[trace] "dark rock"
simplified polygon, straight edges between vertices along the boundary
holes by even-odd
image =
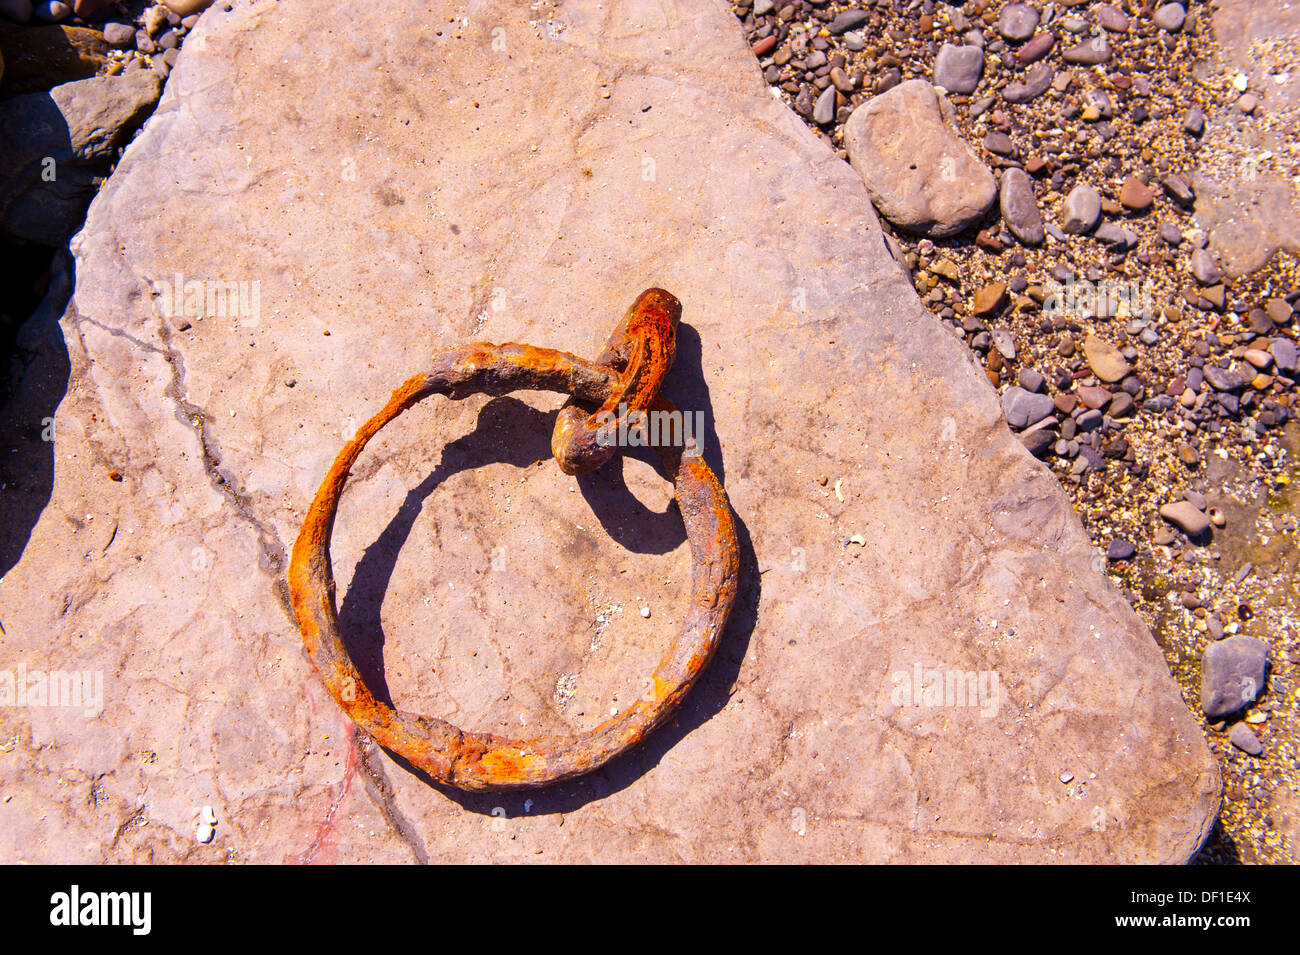
[[[1262,641],[1242,634],[1208,644],[1202,658],[1202,676],[1201,699],[1202,708],[1208,718],[1213,720],[1238,712],[1255,701],[1264,689],[1268,657],[1268,646]]]

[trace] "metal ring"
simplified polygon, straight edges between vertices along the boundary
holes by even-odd
[[[288,578],[292,602],[309,657],[336,701],[363,732],[439,782],[467,791],[538,787],[593,771],[634,746],[674,711],[714,653],[736,597],[739,560],[734,520],[724,489],[700,456],[676,447],[658,448],[674,489],[692,552],[692,592],[684,623],[652,677],[649,691],[624,711],[583,734],[522,740],[466,731],[440,719],[400,711],[374,698],[341,641],[329,547],[338,503],[349,472],[369,440],[398,415],[424,398],[438,393],[457,400],[473,394],[503,395],[516,390],[547,390],[571,395],[581,401],[601,403],[620,387],[620,375],[615,369],[560,351],[510,343],[502,345],[474,344],[438,354],[430,373],[409,378],[341,450],[316,493],[293,548]],[[656,395],[653,408],[672,411],[672,405]]]

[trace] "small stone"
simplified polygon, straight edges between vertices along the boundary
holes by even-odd
[[[867,23],[871,15],[865,10],[848,10],[836,15],[826,27],[827,31],[833,36],[838,36],[855,29]]]
[[[1221,271],[1212,254],[1205,249],[1199,248],[1192,252],[1189,262],[1189,270],[1200,284],[1209,286],[1219,282],[1222,276]]]
[[[1056,442],[1054,434],[1045,428],[1023,433],[1018,436],[1022,444],[1035,458],[1044,459]]]
[[[1047,54],[1054,47],[1056,39],[1054,33],[1044,32],[1036,35],[1026,42],[1014,56],[1020,65],[1026,65],[1037,61]]]
[[[1258,97],[1252,93],[1246,93],[1237,100],[1236,106],[1243,114],[1252,115],[1258,106]]]
[[[1261,640],[1243,635],[1235,635],[1208,645],[1202,656],[1202,677],[1201,698],[1202,708],[1208,718],[1215,719],[1240,711],[1255,701],[1264,689],[1269,648]]]
[[[835,115],[836,98],[838,91],[834,85],[829,85],[817,98],[813,110],[813,121],[820,125],[827,125],[834,121]]]
[[[1102,380],[1108,382],[1119,382],[1132,370],[1129,362],[1125,360],[1119,349],[1094,335],[1090,334],[1085,340],[1084,345],[1085,356],[1092,371]]]
[[[1037,423],[1052,414],[1055,407],[1051,398],[1046,395],[1029,392],[1017,386],[1011,386],[1004,394],[1002,399],[1005,416],[1010,426],[1016,429],[1023,429]]]
[[[1011,82],[1002,90],[1002,97],[1007,103],[1018,104],[1032,101],[1044,93],[1051,85],[1055,72],[1054,67],[1049,64],[1041,64],[1031,69],[1026,75],[1024,79]]]
[[[994,131],[987,134],[984,140],[984,147],[990,152],[1004,156],[1011,156],[1016,154],[1016,148],[1009,136],[1001,132]]]
[[[60,0],[46,0],[34,6],[34,16],[36,20],[46,23],[59,23],[69,18],[74,13],[71,5]]]
[[[1038,11],[1026,3],[1011,3],[1003,8],[997,22],[997,31],[1003,38],[1013,41],[1022,41],[1032,36],[1038,25],[1040,17]]]
[[[1181,230],[1175,225],[1171,223],[1162,223],[1159,228],[1159,233],[1162,240],[1167,244],[1174,247],[1178,246],[1185,240]]]
[[[975,90],[983,73],[984,63],[984,53],[980,48],[973,46],[956,46],[944,43],[935,59],[933,73],[933,84],[954,93],[969,94]]]
[[[1216,391],[1225,392],[1233,392],[1242,389],[1246,383],[1244,378],[1235,371],[1208,364],[1203,369],[1204,378]]]
[[[1164,505],[1159,510],[1159,517],[1176,526],[1191,538],[1197,538],[1206,533],[1211,526],[1209,518],[1190,501],[1183,500]]]
[[[1153,16],[1153,22],[1161,29],[1172,32],[1180,31],[1184,24],[1186,13],[1182,5],[1176,2],[1168,2],[1157,8]]]
[[[1132,542],[1122,539],[1112,539],[1107,546],[1107,559],[1110,561],[1122,561],[1127,560],[1133,557],[1135,553],[1135,546]]]
[[[996,282],[980,288],[975,294],[973,301],[973,313],[978,316],[986,316],[998,310],[1005,301],[1007,290],[1006,282]]]
[[[1184,130],[1193,135],[1200,136],[1204,129],[1204,115],[1200,108],[1194,107],[1187,111],[1184,117],[1182,125]]]
[[[1109,390],[1095,386],[1081,385],[1077,390],[1078,398],[1085,408],[1094,409],[1103,407],[1112,400],[1113,395]]]
[[[1094,237],[1105,244],[1117,246],[1126,246],[1129,238],[1125,230],[1111,222],[1104,222],[1094,231]]]
[[[1187,208],[1194,206],[1195,194],[1189,183],[1180,175],[1172,174],[1161,179],[1161,183],[1165,191],[1174,201]]]
[[[1136,177],[1130,176],[1125,181],[1121,189],[1119,199],[1121,204],[1126,208],[1133,211],[1144,211],[1149,208],[1154,198],[1154,190]]]
[[[1129,28],[1129,18],[1120,9],[1108,4],[1104,4],[1097,7],[1093,12],[1099,24],[1109,32],[1126,32]]]
[[[1274,298],[1267,300],[1264,304],[1264,311],[1274,324],[1281,326],[1289,322],[1292,310],[1286,299]]]
[[[1091,230],[1097,223],[1101,214],[1101,197],[1092,187],[1082,183],[1075,186],[1066,197],[1063,208],[1064,216],[1061,226],[1062,230],[1069,234],[1082,234]]]
[[[1096,37],[1080,43],[1064,51],[1063,58],[1067,63],[1082,65],[1096,65],[1107,62],[1111,55],[1111,49],[1104,37]]]
[[[1045,377],[1035,369],[1031,368],[1023,368],[1019,374],[1018,379],[1020,386],[1028,391],[1037,393],[1044,390],[1046,382]]]
[[[1261,370],[1265,370],[1271,366],[1273,362],[1273,357],[1269,352],[1258,349],[1247,349],[1243,356],[1247,362],[1256,368]]]
[[[1032,184],[1027,174],[1021,168],[1009,167],[1002,175],[1000,191],[1000,207],[1003,218],[1013,235],[1023,243],[1029,245],[1040,245],[1045,239],[1043,218],[1037,204]]]
[[[1232,745],[1248,755],[1255,756],[1261,755],[1263,751],[1262,743],[1250,727],[1244,723],[1235,723],[1230,731],[1229,740]]]
[[[991,340],[993,345],[1005,360],[1012,361],[1016,356],[1016,350],[1012,334],[1007,329],[996,329],[991,332]]]
[[[103,25],[104,41],[114,48],[123,48],[130,47],[134,41],[136,29],[128,24],[117,22],[110,22]]]
[[[1269,349],[1279,371],[1291,376],[1295,375],[1298,369],[1297,363],[1300,356],[1296,345],[1288,339],[1279,338],[1274,340],[1269,344]]]

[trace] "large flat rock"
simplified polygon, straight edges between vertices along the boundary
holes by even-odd
[[[1008,432],[988,380],[917,298],[887,250],[862,181],[769,93],[726,5],[666,0],[536,6],[435,4],[431,13],[392,0],[320,10],[303,0],[213,6],[187,44],[158,109],[97,199],[77,241],[74,304],[26,337],[36,354],[12,411],[4,490],[3,666],[103,672],[103,713],[53,706],[0,709],[0,859],[57,860],[1182,861],[1195,850],[1218,811],[1219,773],[1150,635],[1109,582],[1057,483]],[[722,648],[677,718],[631,756],[559,789],[468,797],[437,789],[353,733],[306,660],[285,600],[284,561],[311,495],[343,440],[438,348],[474,340],[535,342],[593,357],[633,296],[653,284],[681,297],[685,323],[667,396],[706,417],[705,454],[723,476],[742,527],[743,590]],[[345,493],[333,549],[343,624],[364,672],[400,706],[519,736],[592,727],[639,690],[681,618],[689,557],[667,483],[635,458],[575,481],[548,460],[553,394],[420,404],[372,442]],[[164,288],[184,281],[260,282],[257,314],[161,317]],[[969,675],[977,697],[937,696],[933,671]],[[211,845],[194,841],[201,806],[220,819]],[[41,421],[57,403],[53,443],[40,442]]]

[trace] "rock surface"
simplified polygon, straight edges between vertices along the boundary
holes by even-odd
[[[0,230],[18,238],[57,247],[68,240],[80,225],[88,204],[95,194],[97,178],[107,173],[112,155],[145,118],[159,98],[162,80],[152,71],[138,70],[115,76],[98,76],[56,86],[47,93],[29,93],[0,102],[0,167],[10,171],[0,182]]]
[[[1186,861],[1218,814],[1219,771],[1144,625],[1094,565],[1095,552],[1057,483],[1007,429],[984,371],[924,308],[888,252],[862,182],[767,91],[728,6],[652,2],[567,4],[532,26],[513,2],[416,12],[394,0],[332,10],[336,30],[320,31],[318,4],[288,0],[210,8],[143,133],[131,144],[76,241],[75,301],[60,318],[24,329],[29,371],[5,418],[3,584],[6,661],[104,674],[104,711],[95,719],[67,707],[0,708],[0,861],[63,861]],[[321,476],[347,436],[438,348],[473,340],[529,341],[594,356],[632,297],[656,283],[683,299],[684,328],[667,396],[706,415],[705,453],[722,475],[743,528],[743,591],[723,645],[678,716],[630,756],[582,780],[536,793],[469,796],[437,790],[354,734],[307,662],[284,600],[284,558]],[[512,736],[590,727],[641,688],[682,613],[688,557],[664,481],[637,459],[574,481],[548,460],[555,395],[422,403],[375,440],[352,473],[333,541],[342,619],[363,671],[401,706]],[[181,321],[160,314],[171,283],[260,282],[257,308]],[[933,670],[972,675],[985,705],[938,705]],[[210,844],[194,840],[202,806],[220,820]],[[165,227],[182,196],[184,225]],[[348,96],[320,76],[349,77]]]
[[[973,225],[989,210],[997,196],[996,179],[971,148],[956,133],[949,119],[950,106],[929,82],[912,79],[856,108],[845,127],[844,138],[850,161],[864,182],[879,213],[903,229],[936,237],[951,236]]]

